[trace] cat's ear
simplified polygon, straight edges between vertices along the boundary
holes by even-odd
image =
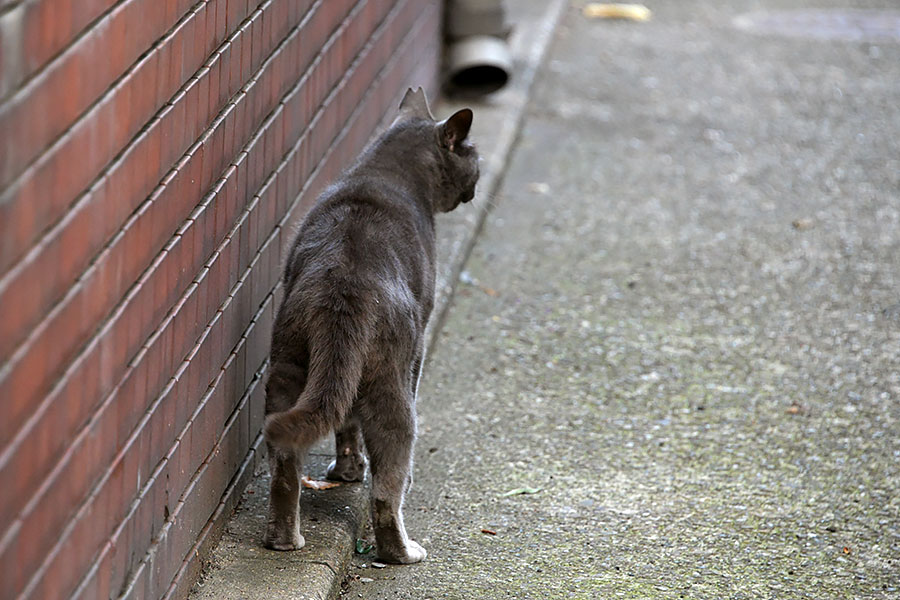
[[[430,111],[424,90],[420,87],[414,90],[410,87],[405,94],[400,104],[399,109],[402,117],[411,118],[420,118],[435,121]]]
[[[473,112],[467,107],[456,112],[450,117],[438,125],[440,141],[442,145],[451,151],[453,151],[456,145],[465,140],[469,133],[473,118]]]

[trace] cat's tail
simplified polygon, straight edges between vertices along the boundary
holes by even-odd
[[[336,314],[323,311],[312,320],[319,321],[311,329],[322,333],[310,340],[310,358],[307,383],[295,404],[290,410],[268,415],[264,427],[264,434],[267,441],[276,446],[288,448],[306,448],[338,426],[346,418],[352,407],[361,377],[373,327],[363,319],[356,319],[347,314]]]

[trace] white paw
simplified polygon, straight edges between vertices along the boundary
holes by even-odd
[[[424,560],[427,556],[427,552],[424,547],[412,540],[409,540],[407,548],[407,556],[410,558],[409,563],[415,563]]]
[[[392,553],[388,556],[383,557],[386,561],[402,564],[411,564],[420,562],[426,558],[428,552],[420,545],[416,541],[409,540],[402,552]]]

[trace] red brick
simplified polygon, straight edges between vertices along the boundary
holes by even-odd
[[[203,352],[209,353],[209,346],[205,346],[206,349],[201,349],[200,354],[201,360],[205,360]],[[207,364],[205,369],[202,368],[194,370],[198,373],[209,372],[209,365]],[[201,378],[198,383],[198,390],[206,385]],[[40,519],[32,522],[43,524],[48,522],[44,520]],[[121,438],[121,432],[118,436],[114,436],[108,439],[114,439],[117,437]],[[105,461],[99,461],[94,464],[105,464]],[[139,407],[134,407],[139,410]],[[52,526],[52,523],[47,524]]]
[[[80,38],[44,69],[12,98],[0,114],[0,130],[13,123],[17,132],[9,142],[13,144],[17,152],[5,154],[6,160],[0,167],[0,186],[7,184],[59,135],[142,53],[151,42],[161,36],[172,23],[164,23],[160,3],[153,0],[127,0],[104,16],[88,33]],[[59,14],[46,14],[44,23],[70,20]],[[50,48],[55,45],[45,37],[37,45]]]
[[[45,0],[24,5],[23,25],[24,55],[25,68],[17,81],[12,82],[14,87],[37,70],[67,45],[87,25],[116,2],[112,0],[94,0],[79,2],[78,10],[73,10],[71,0],[63,2]]]
[[[273,127],[270,133],[264,133],[261,137],[262,143],[257,142],[243,160],[247,168],[238,167],[229,172],[222,200],[227,220],[231,220],[231,206],[242,207],[248,203],[245,199],[231,200],[233,187],[241,188],[245,185],[254,190],[265,183],[261,198],[250,203],[251,212],[241,217],[241,224],[231,238],[226,238],[220,247],[219,262],[230,267],[223,271],[212,271],[203,288],[211,290],[216,285],[219,289],[226,282],[230,284],[233,276],[230,257],[237,256],[238,266],[245,265],[252,260],[252,269],[241,278],[241,286],[227,314],[248,316],[253,312],[252,307],[259,306],[257,298],[277,282],[277,260],[282,244],[281,229],[295,214],[296,210],[291,208],[291,214],[281,219],[279,226],[272,230],[270,225],[264,227],[263,223],[271,223],[268,211],[270,205],[263,200],[270,194],[275,198],[273,205],[282,209],[271,216],[276,218],[287,210],[286,201],[293,200],[297,187],[289,192],[288,183],[299,185],[301,181],[306,181],[306,190],[294,207],[307,206],[315,187],[321,185],[326,174],[333,174],[341,166],[342,158],[351,155],[353,151],[348,146],[348,139],[356,143],[366,137],[360,133],[364,127],[371,131],[378,119],[371,115],[375,112],[379,115],[386,109],[382,107],[373,112],[374,105],[362,111],[354,110],[359,101],[353,102],[344,101],[344,95],[353,92],[366,93],[366,103],[383,97],[368,90],[371,85],[348,85],[360,80],[363,69],[361,65],[369,67],[369,74],[377,73],[380,66],[377,61],[371,62],[360,61],[353,75],[341,81],[337,90],[329,97],[328,102],[312,121],[316,129],[302,136],[307,142],[314,140],[319,153],[328,150],[330,158],[321,162],[318,153],[310,154],[309,143],[301,144],[294,138],[287,137],[287,119],[294,117],[284,104],[277,118],[267,121],[267,126]],[[134,527],[125,523],[131,521],[146,522],[153,513],[145,507],[159,497],[153,482],[149,482],[150,487],[143,488],[141,499],[136,509],[116,525],[115,517],[109,523],[109,515],[118,514],[114,505],[124,506],[130,493],[123,488],[98,488],[94,508],[84,504],[84,518],[79,518],[74,533],[70,534],[51,550],[48,571],[58,576],[53,583],[43,583],[47,578],[41,578],[42,585],[57,587],[34,588],[35,597],[43,597],[45,591],[52,594],[67,589],[72,589],[81,573],[86,572],[87,564],[81,564],[86,559],[100,551],[94,568],[82,586],[81,591],[95,588],[89,586],[100,586],[104,589],[119,589],[125,573],[138,569],[133,594],[142,591],[156,595],[169,590],[174,592],[178,587],[169,587],[171,578],[190,571],[187,567],[191,561],[183,562],[183,558],[190,549],[198,532],[202,529],[215,505],[217,495],[205,494],[201,497],[193,491],[201,487],[197,484],[202,479],[195,479],[190,488],[173,488],[172,493],[184,494],[185,503],[179,505],[192,525],[176,532],[178,535],[170,539],[163,529],[159,551],[155,556],[162,562],[142,569],[137,562],[144,552],[150,536],[147,529],[139,537],[126,532],[135,531]],[[192,259],[199,248],[203,249],[201,230],[197,229],[197,233],[188,233],[195,230],[180,227],[178,231],[182,244],[166,245],[167,249],[154,260],[152,268],[140,279],[140,286],[134,294],[130,293],[128,302],[135,306],[127,311],[117,310],[112,321],[101,330],[101,336],[108,336],[117,345],[129,346],[140,342],[142,327],[134,328],[133,321],[151,324],[157,322],[158,307],[165,307],[173,302],[165,297],[154,299],[151,292],[140,293],[144,288],[156,292],[159,286],[167,290],[187,272],[194,270]],[[130,361],[131,375],[120,381],[119,393],[126,393],[128,399],[137,402],[128,409],[132,413],[142,405],[139,397],[151,398],[155,388],[163,382],[152,383],[150,371],[171,373],[179,364],[164,364],[168,361],[178,361],[181,354],[175,349],[186,343],[194,343],[183,334],[192,327],[183,321],[184,317],[202,311],[199,295],[195,306],[179,299],[171,328],[150,338],[139,356]],[[178,418],[179,409],[191,406],[192,399],[204,391],[210,380],[209,371],[226,359],[213,357],[213,349],[219,346],[218,340],[235,334],[231,322],[225,327],[228,316],[223,312],[216,322],[216,327],[197,350],[188,353],[196,362],[191,361],[180,363],[184,368],[170,386],[171,394],[165,394],[166,398],[178,398],[177,402],[166,402],[175,415],[175,419],[167,418],[166,422],[186,422]],[[274,302],[269,302],[267,311],[255,317],[255,321],[244,337],[246,345],[237,350],[225,363],[241,374],[240,378],[230,373],[227,377],[221,375],[216,377],[217,382],[209,398],[229,398],[219,386],[244,387],[254,375],[258,366],[265,358],[268,333]],[[218,495],[229,480],[239,458],[249,439],[248,427],[255,423],[258,428],[261,417],[261,399],[252,404],[256,411],[246,416],[239,414],[234,417],[233,423],[238,423],[231,445],[223,447],[218,459],[205,468],[206,475],[200,474],[204,483],[203,489],[214,489]],[[59,390],[71,388],[71,382],[81,379],[97,381],[92,385],[98,392],[119,379],[118,370],[114,359],[116,354],[122,354],[119,350],[111,351],[110,341],[97,345],[98,338],[93,338],[86,347],[87,354],[81,354],[73,365],[78,365],[74,371],[70,371]],[[196,424],[198,434],[205,430],[210,433],[220,427],[224,413],[218,413],[218,417],[211,420],[210,413],[204,411],[221,409],[223,405],[214,403],[201,409]],[[185,484],[196,471],[198,464],[185,452],[165,454],[178,462],[178,480]],[[306,80],[307,85],[314,81],[321,98],[332,88],[341,72],[328,65],[331,70],[324,75]],[[160,436],[159,415],[163,409],[158,405],[154,412],[148,413],[150,419],[142,432],[136,440],[153,440]],[[381,33],[383,41],[391,39],[388,34],[394,30],[405,33],[410,30],[411,21],[403,21],[398,13],[392,13],[391,20],[397,22]],[[143,464],[147,465],[155,443],[140,442],[132,453],[142,457]],[[129,227],[130,243],[136,247],[142,245],[134,241],[143,237],[139,224],[147,221],[133,221]],[[204,219],[205,209],[194,213],[191,218],[197,225],[206,228],[215,227],[215,219]],[[263,231],[268,231],[266,244],[255,258],[253,253],[242,249],[255,240],[257,245],[262,241]],[[264,74],[257,80],[261,90],[268,92],[277,89],[272,81],[273,75]],[[203,166],[219,151],[217,142],[212,144],[213,150],[207,153],[197,153],[197,158]],[[369,52],[385,61],[391,53],[382,47],[387,43],[382,41]],[[108,267],[103,270],[104,276],[121,286],[129,278],[118,275],[119,271],[107,272]],[[258,117],[269,112],[248,115],[245,109],[245,126],[249,132],[256,127],[254,116]],[[107,464],[102,459],[103,448],[109,446],[92,446],[102,455],[92,456],[85,462]],[[378,86],[399,85],[404,81],[393,76],[387,79],[380,78]],[[130,544],[137,544],[137,554],[128,562],[122,560]],[[216,297],[221,298],[221,292],[206,295],[210,299],[202,306],[213,307],[217,305]],[[109,527],[116,527],[112,534],[120,545],[107,543]],[[117,416],[114,420],[105,419],[104,423],[114,423],[118,427],[127,427]],[[178,187],[176,178],[167,178],[166,189]],[[113,332],[122,328],[122,323],[126,323],[124,341]],[[94,368],[88,370],[89,364],[97,364],[97,360],[97,356],[105,365],[104,369]],[[399,62],[405,69],[414,63],[415,56]],[[106,252],[108,265],[117,264],[121,261]],[[185,441],[189,449],[193,438],[192,429],[187,431]],[[72,305],[80,298],[89,298],[82,291],[75,295],[71,301]],[[286,77],[287,73],[273,66],[270,73],[276,73],[281,77]],[[404,12],[405,18],[419,13],[410,9]],[[237,110],[233,124],[237,126],[241,112]],[[272,164],[283,156],[286,158],[281,165]],[[279,147],[285,148],[290,144],[290,151],[278,152]],[[436,23],[436,9],[432,7],[430,11]],[[118,479],[111,477],[107,481],[113,486]],[[231,245],[233,240],[239,247],[226,251]],[[100,299],[104,295],[91,293],[90,297]],[[278,62],[273,61],[273,65],[288,65],[284,61]],[[201,167],[200,175],[206,175],[209,171]],[[354,125],[348,129],[340,129],[350,122]],[[195,162],[183,166],[196,169]],[[153,226],[158,231],[165,227],[161,224]],[[112,561],[105,558],[111,553],[115,553]],[[335,144],[330,141],[341,132]],[[120,565],[116,568],[103,566],[108,564]],[[99,578],[104,580],[113,584],[101,584]],[[190,295],[199,294],[200,286]],[[94,410],[83,404],[80,410],[85,409]],[[165,354],[155,348],[166,348]],[[416,36],[420,43],[425,43],[420,36]],[[297,109],[310,110],[308,105]],[[360,45],[365,42],[364,38],[357,41]],[[395,65],[392,72],[402,68]],[[176,296],[180,286],[175,284]],[[323,128],[331,128],[331,132],[325,132]],[[229,183],[233,176],[237,183]],[[114,299],[115,293],[106,296]],[[197,200],[197,195],[187,197]],[[182,414],[181,419],[185,419],[188,414]],[[227,156],[228,152],[223,148],[223,154]],[[205,317],[197,323],[205,323]],[[67,415],[66,419],[71,419],[74,415]],[[158,281],[152,278],[154,273],[159,273],[155,276]],[[347,111],[354,111],[352,117]],[[119,577],[117,584],[113,577]],[[284,137],[279,143],[279,135]],[[279,175],[266,175],[275,172]],[[130,350],[123,353],[129,356]],[[101,436],[106,440],[110,436]],[[273,95],[274,100],[280,95]],[[146,383],[137,384],[138,380]],[[175,324],[179,324],[175,332]],[[315,171],[309,172],[315,166]],[[216,201],[210,198],[208,202]]]
[[[215,23],[214,28],[215,34],[215,38],[217,45],[225,41],[229,30],[227,26],[227,5],[224,3],[217,3],[215,10]]]
[[[160,106],[160,102],[174,93],[205,59],[205,48],[196,61],[181,68],[183,42],[198,13],[191,13],[192,17],[185,20],[162,40],[159,46],[132,67],[116,86],[107,90],[96,104],[73,125],[73,135],[59,139],[6,190],[0,203],[0,217],[15,223],[16,236],[0,243],[0,273],[5,272],[14,260],[26,250],[40,232],[59,218],[61,213],[109,160]],[[4,118],[8,118],[12,128],[31,127],[16,111],[33,110],[58,115],[61,111],[43,105],[56,95],[28,94],[28,87],[0,108],[0,129],[4,128]],[[86,161],[82,151],[87,145],[77,133],[95,131],[95,121],[100,123],[110,120],[108,115],[116,115],[106,143],[91,153],[92,161]],[[26,135],[30,141],[41,138],[41,133],[30,130],[26,133],[14,133],[2,141],[9,146],[3,156],[14,155],[23,161],[31,162],[37,155],[28,155],[17,140]],[[39,215],[29,214],[29,199],[40,196],[42,209]],[[79,75],[71,75],[79,81],[71,84],[78,90],[85,88]],[[47,119],[36,119],[36,126],[54,127]],[[175,151],[182,152],[185,146],[171,145]],[[132,0],[130,5],[149,0]],[[178,63],[177,69],[172,71],[174,62]],[[94,73],[96,69],[88,69],[84,72]],[[75,98],[70,94],[59,97]]]

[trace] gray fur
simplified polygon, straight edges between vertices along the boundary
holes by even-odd
[[[479,173],[477,153],[466,141],[473,113],[464,108],[443,122],[434,122],[422,89],[407,91],[394,124],[362,154],[354,166],[322,194],[302,224],[289,253],[284,274],[284,297],[274,323],[266,398],[265,438],[268,446],[272,476],[269,518],[264,544],[279,551],[301,548],[304,542],[298,528],[299,475],[307,447],[334,429],[336,434],[336,458],[327,472],[331,479],[362,481],[368,457],[372,472],[372,518],[379,558],[391,562],[410,563],[422,560],[427,552],[407,537],[402,518],[403,497],[411,482],[412,454],[416,431],[416,390],[424,356],[424,331],[433,306],[435,278],[434,213],[448,211],[472,199]]]

